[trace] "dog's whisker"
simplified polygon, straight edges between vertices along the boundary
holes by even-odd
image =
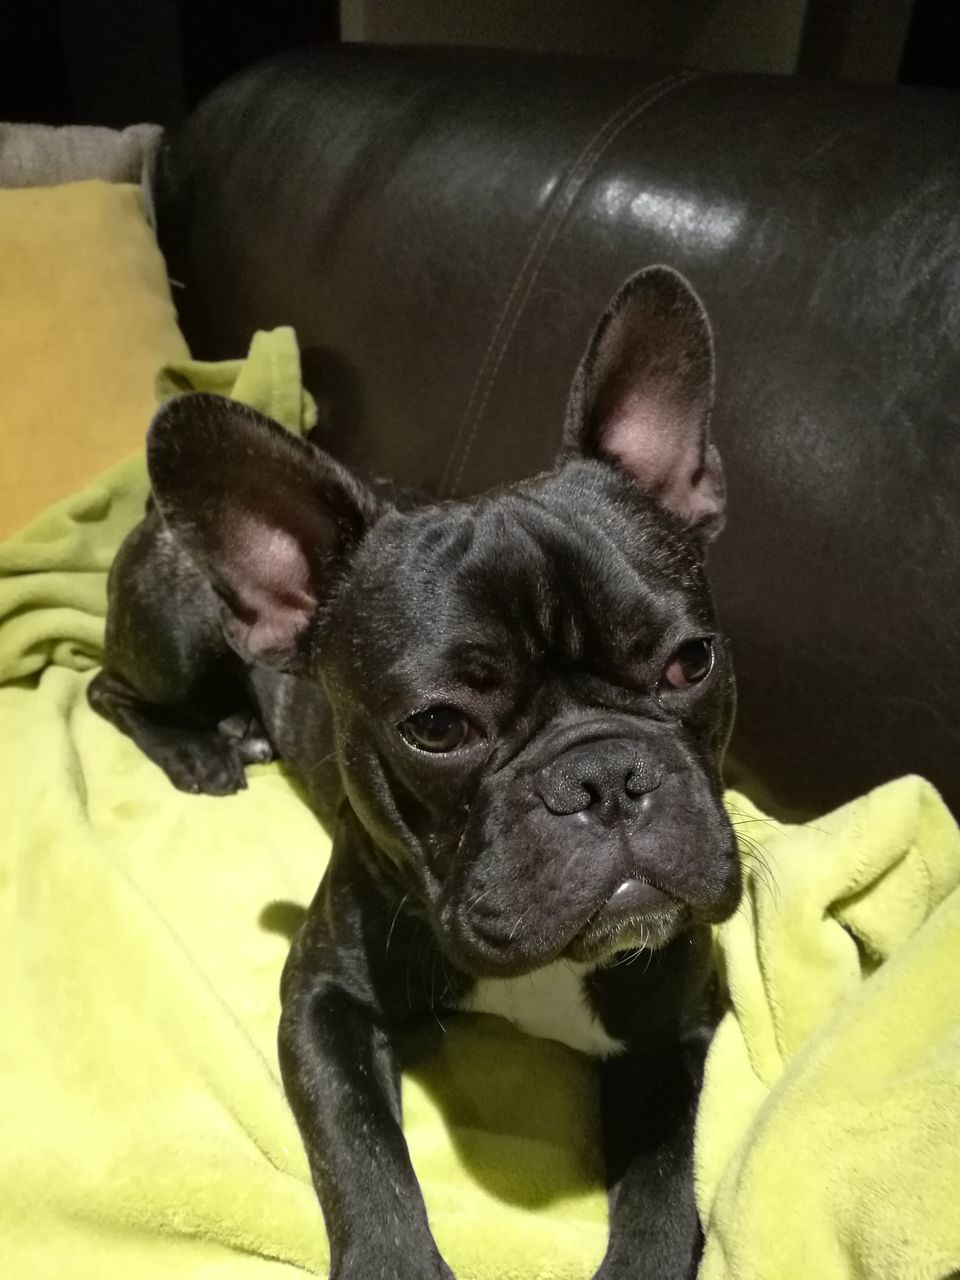
[[[440,997],[441,1006],[446,998],[453,990],[453,986],[443,953],[441,950],[438,954],[444,981],[444,988]]]
[[[474,910],[481,900],[491,892],[492,892],[493,886],[483,891],[468,905],[467,910],[468,913]]]
[[[610,967],[615,968],[624,967],[634,962],[642,952],[643,948],[641,946],[626,952]]]
[[[445,1034],[447,1030],[439,1017],[436,1010],[435,990],[436,986],[437,954],[433,953],[431,957],[430,984],[430,989],[429,1006],[430,1012],[437,1024]]]
[[[734,805],[727,804],[728,814],[738,814],[736,821],[731,818],[731,825],[735,827],[740,825],[761,824],[768,826],[780,837],[788,839],[794,839],[801,831],[805,834],[812,831],[820,835],[827,834],[825,830],[814,822],[804,821],[801,828],[794,829],[795,823],[781,823],[771,818],[760,815],[752,815]]]
[[[751,873],[763,886],[768,895],[775,901],[779,901],[779,885],[773,869],[768,862],[766,853],[762,846],[742,834],[738,838],[738,843],[745,863]]]
[[[523,920],[531,908],[529,907],[521,913],[512,929],[508,940],[512,941]]]
[[[650,938],[650,934],[644,935],[643,927],[641,924],[641,937],[642,945],[647,953],[647,962],[642,972],[645,975],[653,964],[655,959],[655,950],[649,946]]]
[[[410,895],[409,892],[404,894],[399,903],[393,916],[388,932],[385,945],[384,957],[386,958],[389,952],[390,943],[400,914]]]

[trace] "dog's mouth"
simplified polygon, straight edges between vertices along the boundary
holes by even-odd
[[[657,950],[667,945],[692,922],[689,907],[663,890],[645,880],[637,878],[624,881],[608,900],[592,914],[563,950],[563,957],[579,962],[595,962],[609,958],[620,952],[636,950]]]
[[[516,977],[562,959],[596,966],[627,952],[661,950],[692,927],[725,919],[734,911],[739,895],[739,877],[728,877],[731,883],[694,885],[703,891],[693,894],[683,883],[666,885],[632,869],[625,872],[617,887],[578,904],[566,900],[554,905],[533,895],[524,908],[505,913],[503,900],[488,892],[473,897],[465,911],[460,897],[447,904],[449,914],[438,921],[437,935],[454,963],[475,977]]]
[[[654,951],[662,948],[694,923],[695,913],[689,905],[645,879],[629,878],[598,906],[569,923],[565,936],[537,936],[537,946],[530,947],[528,939],[521,936],[517,925],[525,919],[523,912],[509,931],[498,913],[490,924],[481,917],[473,919],[469,933],[469,950],[464,951],[449,930],[442,931],[453,960],[475,976],[498,977],[519,976],[559,959],[592,964],[602,963],[623,952],[638,950]]]

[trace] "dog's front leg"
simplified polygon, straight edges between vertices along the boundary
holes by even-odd
[[[644,1056],[630,1054],[605,1061],[601,1069],[603,1138],[610,1196],[610,1236],[607,1252],[594,1280],[688,1280],[695,1276],[702,1248],[702,1236],[694,1197],[693,1146],[695,1118],[702,1072],[703,1046],[672,1046]]]
[[[424,1203],[401,1128],[399,1067],[390,1035],[354,997],[325,977],[313,977],[300,988],[296,982],[286,991],[279,1036],[280,1064],[285,1088],[300,1130],[327,1227],[331,1256],[331,1280],[454,1280],[431,1235]]]

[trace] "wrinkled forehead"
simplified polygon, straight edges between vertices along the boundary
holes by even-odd
[[[425,667],[460,667],[471,680],[502,677],[510,664],[544,661],[618,660],[625,648],[633,652],[654,646],[666,633],[712,624],[701,567],[681,537],[642,503],[617,507],[571,496],[549,485],[476,503],[448,504],[385,517],[368,536],[351,580],[345,614],[365,635],[354,647],[386,672],[411,661],[421,676]]]

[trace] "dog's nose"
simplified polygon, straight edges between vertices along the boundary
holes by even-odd
[[[654,808],[653,794],[660,785],[661,771],[644,760],[638,743],[628,740],[585,743],[568,750],[541,770],[537,778],[536,790],[548,811],[557,816],[583,815],[607,824],[623,821],[634,823],[648,821]]]

